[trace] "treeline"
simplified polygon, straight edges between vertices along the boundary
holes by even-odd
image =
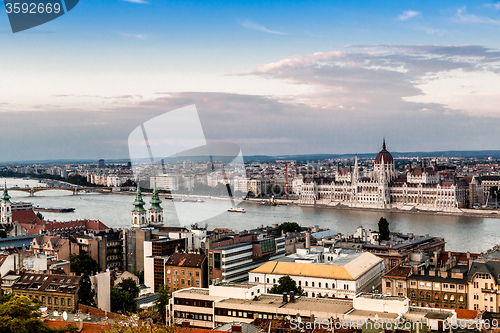
[[[77,175],[70,175],[67,179],[57,175],[45,174],[26,173],[21,173],[8,170],[9,171],[0,171],[0,177],[11,178],[21,178],[28,177],[34,179],[45,179],[52,180],[61,181],[84,187],[100,187],[100,185],[96,185],[88,182],[85,176]]]

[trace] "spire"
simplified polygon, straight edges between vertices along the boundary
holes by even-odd
[[[137,190],[135,200],[133,203],[134,207],[133,211],[137,211],[140,212],[145,211],[144,207],[143,207],[145,203],[143,200],[141,191],[139,185],[137,185]]]
[[[8,194],[7,185],[6,187],[6,182],[5,182],[3,195],[2,196],[1,198],[3,203],[11,202],[10,201],[11,196]]]
[[[383,138],[383,144],[382,149],[385,150],[386,150],[386,148],[385,135]]]
[[[159,193],[157,188],[156,183],[155,184],[152,197],[150,201],[151,207],[150,209],[157,210],[161,210],[162,208],[160,205],[162,202],[160,198],[159,197]]]

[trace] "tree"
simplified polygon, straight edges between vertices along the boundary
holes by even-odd
[[[163,285],[158,289],[157,293],[158,297],[156,301],[155,300],[155,305],[156,305],[160,314],[160,321],[164,323],[165,323],[166,317],[166,309],[168,305],[169,301],[171,297],[171,292],[169,286],[165,285]]]
[[[279,225],[279,230],[284,232],[285,234],[288,232],[294,232],[301,231],[302,229],[300,225],[298,223],[294,222],[285,222]]]
[[[44,220],[44,217],[42,213],[41,212],[37,212],[36,215],[40,220]]]
[[[144,270],[137,270],[133,272],[135,276],[136,275],[139,279],[139,284],[144,284]]]
[[[123,187],[135,187],[137,186],[136,182],[130,179],[128,179],[120,186]]]
[[[118,287],[111,287],[111,305],[112,311],[120,312],[124,314],[130,312],[136,312],[136,299],[139,293],[139,289],[136,283],[132,278],[122,280]]]
[[[38,332],[43,333],[60,332],[76,333],[77,331],[76,327],[67,326],[67,327],[56,329],[52,329],[45,323],[40,320],[41,313],[39,312],[40,304],[38,301],[26,296],[12,296],[7,298],[2,297],[0,301],[0,332],[10,332],[29,333]]]
[[[389,222],[383,217],[381,217],[378,223],[379,233],[379,244],[381,241],[388,240],[390,239],[390,237]]]
[[[70,267],[71,271],[76,273],[78,275],[84,273],[90,276],[96,274],[99,269],[97,262],[87,254],[83,253],[78,255],[72,255],[70,261]]]
[[[94,290],[92,287],[89,275],[85,272],[80,279],[79,284],[78,296],[78,300],[80,304],[86,305],[94,307],[96,306],[95,300],[96,294]]]
[[[499,189],[498,186],[494,186],[490,188],[490,195],[492,199],[496,199],[499,193]]]
[[[5,230],[4,229],[0,229],[0,238],[7,238],[7,234]]]
[[[293,291],[295,294],[299,296],[303,294],[303,291],[301,287],[297,287],[296,282],[289,276],[282,276],[278,281],[278,282],[277,286],[276,284],[270,289],[270,293],[275,294],[279,294],[288,293]]]

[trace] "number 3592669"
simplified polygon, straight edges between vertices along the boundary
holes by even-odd
[[[61,12],[61,5],[58,3],[53,4],[51,3],[17,3],[5,2],[7,14],[11,14],[12,13],[17,14],[21,13],[26,14],[42,14],[44,13],[49,14],[53,13],[57,14]]]

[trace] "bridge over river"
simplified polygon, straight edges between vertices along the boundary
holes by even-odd
[[[31,198],[37,193],[43,191],[56,190],[67,191],[72,192],[73,195],[77,195],[80,193],[87,193],[91,192],[96,193],[112,193],[112,187],[83,187],[79,186],[67,187],[54,187],[48,186],[46,187],[14,187],[8,188],[8,191],[19,191],[23,192],[28,193]]]

